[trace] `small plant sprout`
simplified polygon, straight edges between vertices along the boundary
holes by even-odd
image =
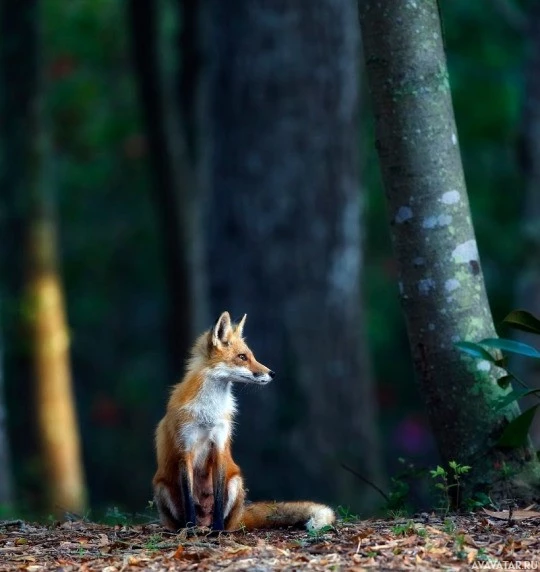
[[[313,529],[308,531],[308,533],[309,537],[313,539],[317,539],[321,537],[323,535],[335,529],[332,525],[326,525],[318,529]]]
[[[460,501],[459,494],[460,496],[461,477],[465,474],[470,471],[471,467],[466,465],[461,465],[455,461],[450,461],[448,465],[451,470],[451,474],[439,464],[435,470],[431,470],[430,473],[435,482],[435,486],[441,493],[441,500],[442,498],[441,509],[446,516],[449,513],[452,505],[452,496],[454,496],[455,502],[455,506],[459,506]],[[451,494],[453,489],[455,489],[455,495]]]
[[[446,534],[451,535],[455,532],[456,527],[454,522],[453,521],[449,519],[445,519],[443,526],[443,529]]]
[[[409,522],[397,524],[392,527],[392,531],[394,535],[399,536],[408,536],[417,533],[414,522],[412,521],[407,521]]]
[[[346,523],[350,522],[354,522],[358,520],[360,520],[359,519],[358,515],[354,514],[351,513],[349,507],[344,507],[340,505],[340,506],[337,507],[337,512],[339,517],[341,521]]]
[[[150,551],[154,551],[158,549],[159,548],[159,544],[162,540],[162,538],[160,534],[152,534],[144,546],[146,550]]]

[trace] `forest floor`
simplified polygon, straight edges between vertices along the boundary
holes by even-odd
[[[359,570],[373,568],[402,570],[533,569],[540,568],[540,513],[528,510],[513,513],[479,513],[462,516],[450,515],[445,518],[426,514],[410,519],[370,520],[338,523],[336,529],[316,534],[292,530],[221,533],[215,536],[202,530],[193,535],[167,533],[157,524],[112,526],[79,521],[46,526],[17,521],[0,521],[0,572],[16,570],[39,572],[51,570],[74,571],[127,572],[146,570],[250,570],[260,572],[268,570]]]

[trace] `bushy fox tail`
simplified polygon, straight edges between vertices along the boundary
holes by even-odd
[[[304,526],[309,530],[317,530],[334,523],[336,518],[332,509],[327,506],[311,502],[256,502],[245,505],[240,522],[240,526],[248,530],[255,529],[259,529],[278,528],[288,526]]]

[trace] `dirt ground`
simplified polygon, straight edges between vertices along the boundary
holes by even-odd
[[[79,521],[60,523],[46,526],[17,521],[0,521],[0,572],[16,570],[39,572],[47,570],[71,571],[130,572],[145,570],[221,570],[226,571],[247,570],[259,572],[270,570],[360,570],[372,568],[385,569],[447,570],[496,569],[540,569],[540,513],[529,510],[512,513],[482,513],[446,517],[424,514],[412,519],[393,519],[338,523],[335,529],[316,534],[293,530],[221,533],[217,535],[203,529],[188,537],[185,531],[177,534],[166,533],[158,524],[113,526]]]

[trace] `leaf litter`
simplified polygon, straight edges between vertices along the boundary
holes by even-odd
[[[427,513],[411,519],[372,519],[363,521],[338,523],[335,529],[316,534],[295,530],[213,533],[206,529],[199,529],[194,532],[169,533],[157,524],[112,526],[82,521],[73,521],[46,526],[18,521],[0,521],[0,572],[19,570],[28,572],[61,571],[107,572],[217,570],[227,571],[248,570],[361,570],[375,568],[402,570],[468,570],[476,568],[511,568],[540,567],[540,513],[529,508],[514,512],[515,519],[506,511],[492,513],[487,511],[466,515],[451,515],[445,518]]]

